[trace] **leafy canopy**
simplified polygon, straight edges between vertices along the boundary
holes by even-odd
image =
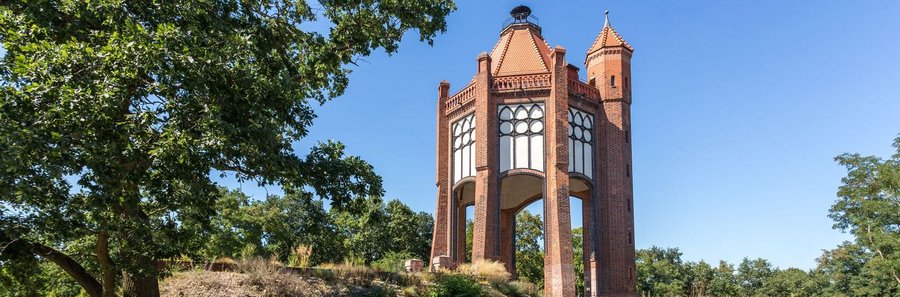
[[[414,0],[386,1],[324,0],[314,6],[304,1],[255,0],[247,1],[138,1],[104,0],[88,2],[63,0],[55,1],[3,1],[0,5],[0,41],[7,52],[0,63],[0,221],[4,226],[0,241],[27,242],[17,247],[60,257],[91,295],[99,294],[94,271],[79,271],[78,264],[97,260],[104,276],[103,285],[108,293],[116,283],[114,271],[125,271],[125,295],[131,287],[155,287],[154,259],[175,255],[184,249],[185,222],[207,220],[220,193],[211,176],[231,172],[239,179],[280,186],[303,197],[330,199],[334,207],[342,207],[355,197],[381,194],[381,181],[370,165],[356,157],[346,157],[342,145],[333,141],[317,145],[307,156],[298,156],[291,144],[305,136],[315,116],[312,106],[342,94],[348,83],[349,64],[379,48],[393,54],[406,31],[417,30],[419,39],[430,44],[434,36],[446,28],[445,17],[455,8],[451,0]],[[67,242],[95,237],[97,254],[73,258],[65,254]],[[308,30],[319,25],[324,30]]]

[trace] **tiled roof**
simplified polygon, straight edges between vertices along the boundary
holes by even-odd
[[[602,30],[596,39],[588,52],[589,54],[595,51],[605,47],[610,47],[621,46],[629,50],[633,51],[633,49],[612,27],[607,19]]]
[[[549,72],[550,58],[550,47],[540,34],[537,28],[529,24],[513,25],[503,31],[500,39],[490,54],[492,66],[492,75],[508,75],[534,73],[545,73]]]

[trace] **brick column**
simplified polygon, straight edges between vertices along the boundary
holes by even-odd
[[[431,258],[429,262],[437,256],[450,256],[450,242],[451,230],[450,211],[452,185],[449,166],[449,122],[445,115],[446,105],[449,95],[449,89],[450,85],[447,81],[443,81],[439,84],[438,93],[437,115],[436,168],[437,204],[435,214],[435,219],[432,243]]]
[[[551,54],[552,72],[551,93],[546,105],[545,136],[546,168],[543,193],[544,193],[545,232],[544,236],[545,260],[544,277],[545,297],[575,296],[575,281],[573,260],[569,197],[568,154],[568,147],[566,143],[568,136],[568,97],[567,74],[565,59],[565,49],[557,46]]]
[[[507,271],[511,273],[514,280],[516,276],[515,269],[515,219],[516,209],[507,209],[501,211],[501,248],[500,261],[504,263]]]
[[[475,208],[473,250],[472,260],[500,260],[500,207],[498,183],[498,175],[497,146],[498,138],[497,107],[490,96],[491,79],[490,68],[491,61],[487,53],[482,52],[478,58],[478,70],[475,81],[476,150],[475,164],[476,168]]]
[[[596,121],[600,132],[600,151],[597,157],[600,162],[601,182],[600,193],[599,219],[601,236],[596,241],[599,246],[599,296],[636,296],[636,282],[633,210],[631,205],[633,197],[631,170],[630,113],[631,93],[624,83],[613,85],[608,82],[611,76],[630,77],[630,51],[622,50],[609,50],[600,55],[600,73],[604,83],[599,85],[602,101],[602,119]]]

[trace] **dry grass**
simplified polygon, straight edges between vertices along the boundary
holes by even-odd
[[[350,263],[338,264],[326,263],[318,266],[318,268],[326,270],[330,272],[334,278],[349,279],[354,280],[359,279],[366,280],[378,278],[378,272],[369,267],[361,265],[355,265]]]
[[[322,296],[330,291],[329,287],[325,285],[323,281],[314,279],[304,279],[284,273],[274,273],[263,277],[233,272],[222,272],[192,271],[177,274],[164,280],[161,287],[161,296],[196,296],[200,297],[227,296],[269,297],[306,296]]]
[[[215,259],[214,262],[218,263],[231,264],[237,264],[237,261],[232,258],[228,257],[219,257]]]
[[[336,270],[338,274],[345,276],[354,276],[354,279],[336,278],[329,280],[320,277],[308,276],[289,272],[271,261],[261,258],[250,258],[237,261],[236,272],[189,271],[177,273],[170,277],[163,280],[161,284],[161,296],[198,296],[202,297],[211,296],[283,297],[294,296],[392,296],[397,295],[396,291],[403,291],[399,286],[392,286],[377,280],[367,273],[372,270],[355,267],[338,266]]]
[[[504,264],[496,261],[483,260],[479,260],[472,263],[461,264],[457,269],[458,272],[464,274],[473,275],[486,280],[494,282],[501,281],[507,281],[510,279],[511,275],[505,268]]]
[[[293,267],[308,267],[312,253],[312,248],[308,246],[304,245],[298,245],[292,252],[289,256],[289,265]]]

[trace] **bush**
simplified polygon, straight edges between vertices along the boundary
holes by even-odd
[[[473,278],[463,275],[449,275],[439,280],[429,291],[427,296],[432,297],[474,297],[485,296],[483,288]]]
[[[312,248],[309,246],[300,244],[291,253],[288,258],[289,266],[296,267],[309,267],[310,260],[312,253]]]
[[[241,253],[240,258],[245,259],[250,259],[256,257],[260,255],[259,250],[256,245],[251,244],[247,244],[241,249]]]
[[[383,258],[373,262],[371,266],[376,269],[387,272],[399,273],[405,271],[405,261],[414,258],[413,254],[406,252],[388,252]]]
[[[250,257],[245,259],[241,259],[237,264],[237,272],[248,275],[253,280],[263,279],[268,277],[271,275],[276,274],[281,272],[281,268],[271,262],[259,257]]]
[[[522,282],[507,282],[500,281],[496,282],[492,282],[491,285],[493,289],[507,297],[521,297],[540,296],[542,291],[535,285],[530,283]]]

